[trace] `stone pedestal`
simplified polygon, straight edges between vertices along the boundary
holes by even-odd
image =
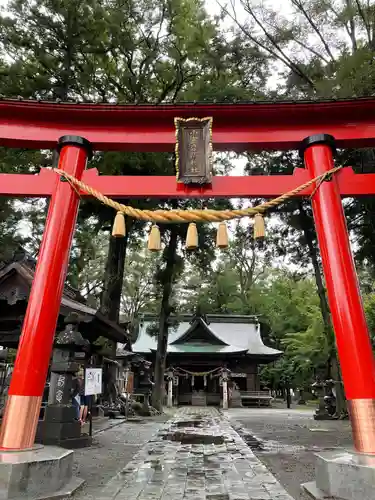
[[[375,456],[364,455],[342,450],[322,452],[317,454],[316,477],[316,482],[302,484],[303,489],[310,494],[311,497],[317,500],[373,500],[375,497]]]
[[[0,453],[0,500],[38,500],[70,497],[83,483],[83,480],[73,477],[72,473],[73,461],[73,452],[56,447],[39,447],[41,448],[29,451]]]
[[[92,445],[92,437],[86,434],[82,434],[82,424],[75,419],[75,410],[73,406],[53,405],[47,405],[44,420],[39,421],[35,441],[47,445],[56,445],[65,448],[70,448],[75,449]]]

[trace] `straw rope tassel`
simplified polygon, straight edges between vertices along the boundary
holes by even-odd
[[[226,249],[228,246],[228,235],[227,226],[225,222],[221,222],[218,227],[217,231],[216,242],[216,246],[221,249]]]
[[[151,229],[149,236],[148,243],[148,248],[150,251],[157,252],[161,250],[161,239],[159,227],[155,224],[154,224]]]
[[[112,232],[112,236],[118,238],[125,237],[126,233],[126,229],[124,213],[119,211],[116,215],[114,221]]]
[[[198,247],[198,236],[197,227],[195,223],[190,223],[188,227],[187,235],[186,240],[186,249],[191,250],[197,249]]]
[[[254,239],[263,239],[265,236],[265,224],[264,219],[262,214],[259,213],[254,216]]]

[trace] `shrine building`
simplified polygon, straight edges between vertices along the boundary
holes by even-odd
[[[269,391],[260,391],[259,365],[271,363],[279,358],[283,352],[267,346],[262,341],[259,322],[256,316],[234,315],[201,315],[197,316],[181,315],[175,325],[170,327],[168,341],[166,367],[166,379],[173,379],[173,405],[210,405],[221,406],[223,394],[222,386],[223,374],[227,372],[231,406],[249,406],[253,404],[269,404],[271,397]],[[150,315],[145,315],[140,322],[138,336],[132,347],[133,352],[140,354],[154,364],[157,345],[157,317]]]
[[[0,346],[11,348],[17,348],[25,315],[31,287],[34,277],[36,265],[36,260],[29,255],[24,249],[18,248],[8,260],[0,260]],[[80,295],[79,291],[65,284],[61,301],[59,313],[56,327],[56,331],[62,331],[65,327],[64,319],[71,313],[77,313],[80,319],[79,329],[82,334],[92,344],[101,336],[114,342],[121,342],[124,346],[128,340],[123,328],[111,321],[95,309],[87,305],[85,299]]]

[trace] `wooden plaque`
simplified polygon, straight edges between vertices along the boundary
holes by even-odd
[[[211,183],[212,179],[212,118],[190,118],[186,119],[180,118],[175,118],[176,136],[176,160],[177,180],[185,184],[197,184],[201,185]]]
[[[134,386],[134,374],[133,372],[129,372],[128,374],[127,387],[125,387],[125,392],[129,394],[133,394]]]

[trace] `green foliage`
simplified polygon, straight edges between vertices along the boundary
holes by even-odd
[[[155,276],[160,263],[160,254],[148,252],[145,247],[141,248],[131,247],[127,256],[125,273],[122,291],[121,308],[122,313],[127,321],[135,328],[140,314],[144,312],[156,313],[158,294],[157,286]]]
[[[375,347],[375,292],[373,289],[371,292],[364,295],[364,305],[366,316],[368,326],[373,346]]]
[[[253,242],[251,227],[239,223],[232,226],[231,243],[227,250],[214,250],[212,246],[215,235],[210,233],[211,249],[210,257],[206,262],[198,261],[200,266],[196,266],[199,253],[195,253],[195,258],[191,259],[178,289],[180,298],[179,307],[181,311],[194,313],[198,306],[204,313],[241,314],[255,314],[252,297],[255,284],[261,280],[269,263],[271,257],[270,250],[266,247],[262,249]],[[204,225],[207,231],[213,230],[209,225]],[[207,254],[207,249],[199,251]]]
[[[290,383],[296,386],[310,385],[318,371],[326,368],[330,355],[330,344],[323,324],[319,300],[313,279],[296,279],[284,270],[270,278],[269,284],[265,286],[259,294],[258,311],[268,324],[276,346],[282,349],[285,353],[282,359],[273,366],[264,368],[262,372],[263,381],[269,384],[282,382],[288,379]]]
[[[375,47],[374,32],[374,5],[364,0],[286,0],[283,4],[283,12],[276,8],[273,2],[251,2],[247,0],[241,0],[237,3],[233,2],[227,6],[219,1],[227,18],[234,24],[237,36],[241,36],[265,57],[269,57],[278,63],[280,74],[277,96],[282,97],[286,95],[298,98],[311,96],[338,97],[349,97],[355,95],[372,95],[374,87],[373,52]]]
[[[108,251],[108,235],[103,232],[99,232],[95,221],[86,220],[84,224],[79,224],[75,232],[68,275],[69,282],[74,288],[78,289],[85,298],[89,300],[92,306],[97,307],[102,289],[103,277],[103,273]]]

